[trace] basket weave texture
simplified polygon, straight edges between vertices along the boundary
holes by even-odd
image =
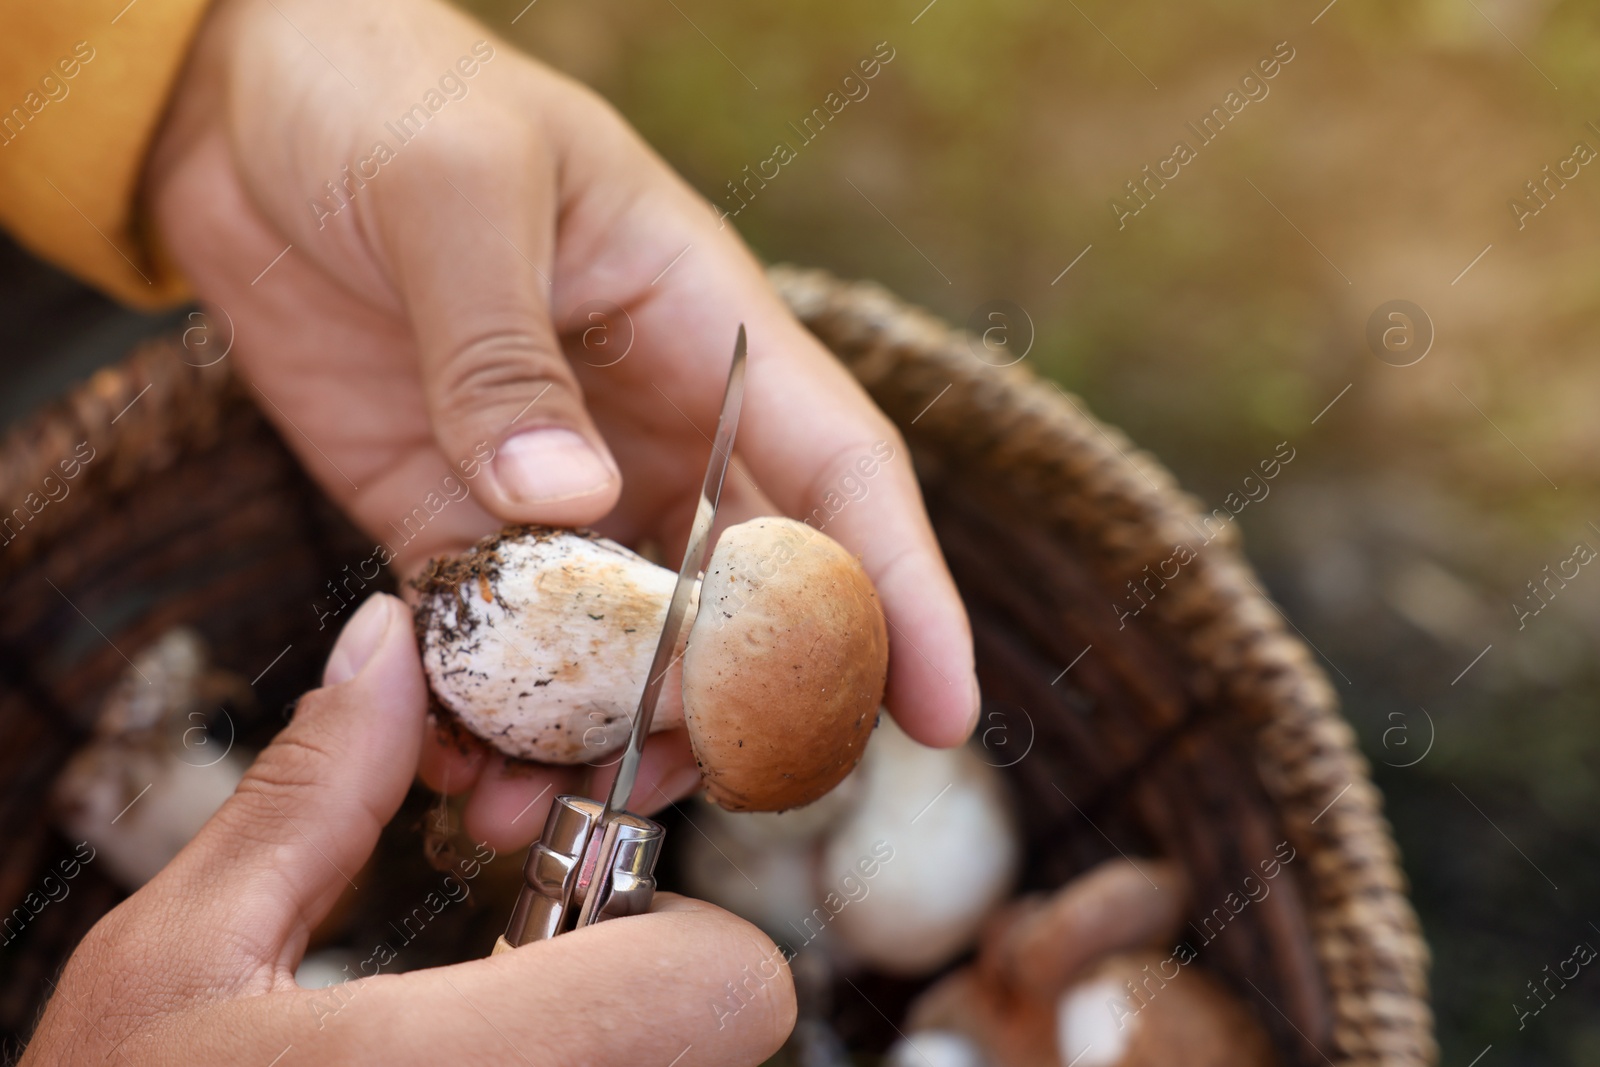
[[[980,731],[1004,731],[1005,770],[1026,818],[1025,887],[1048,888],[1118,852],[1178,858],[1195,886],[1195,947],[1256,1011],[1291,1065],[1424,1067],[1437,1061],[1425,983],[1428,958],[1376,791],[1326,678],[1240,556],[1231,524],[1214,530],[1158,462],[1088,414],[1082,402],[1021,366],[991,367],[976,355],[968,337],[870,284],[845,284],[823,273],[778,267],[770,275],[799,318],[849,367],[906,437],[939,537],[972,616],[986,706]],[[283,722],[282,709],[316,681],[333,634],[314,607],[330,579],[372,550],[305,477],[225,363],[200,369],[175,339],[148,344],[10,433],[0,450],[0,507],[19,505],[83,443],[94,453],[62,497],[5,530],[0,559],[0,814],[9,830],[0,861],[0,915],[9,914],[71,845],[52,832],[43,803],[56,772],[89,731],[101,697],[129,665],[123,657],[181,623],[201,630],[220,665],[253,682],[253,703],[238,714],[241,741],[260,744]],[[53,971],[119,893],[90,864],[68,898],[35,916],[0,967],[0,1031],[24,1038]],[[1111,608],[1182,545],[1195,554],[1133,620]],[[1269,895],[1237,911],[1225,905],[1282,841],[1295,851]]]
[[[1377,792],[1327,679],[1238,553],[1233,526],[1202,526],[1199,508],[1157,461],[1087,413],[1081,401],[1018,365],[995,368],[977,357],[971,338],[870,284],[843,284],[820,272],[776,268],[772,277],[798,316],[854,373],[909,439],[942,545],[973,615],[985,698],[1025,708],[1051,755],[1015,766],[1028,803],[1046,809],[1032,854],[1093,852],[1107,844],[1085,821],[1092,818],[1131,851],[1142,843],[1183,859],[1194,881],[1199,915],[1224,902],[1256,860],[1285,838],[1295,849],[1299,894],[1266,897],[1250,937],[1220,936],[1204,951],[1257,1005],[1261,1017],[1300,1061],[1393,1067],[1434,1063],[1437,1054],[1425,989],[1428,958]],[[1110,606],[1180,546],[1192,546],[1197,555],[1126,629]],[[1094,648],[1058,683],[1061,670],[1090,644]]]

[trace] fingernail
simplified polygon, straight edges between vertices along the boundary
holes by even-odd
[[[381,644],[393,615],[389,602],[392,598],[382,594],[374,594],[359,608],[342,630],[326,665],[323,681],[324,686],[338,685],[355,677],[371,659]]]
[[[975,670],[971,677],[972,700],[968,730],[969,735],[975,729],[981,715],[982,705],[981,687]]]
[[[569,429],[558,427],[544,427],[520,432],[503,442],[494,460],[494,474],[499,485],[508,497],[519,503],[545,503],[585,497],[605,488],[617,477],[611,464],[581,435]]]

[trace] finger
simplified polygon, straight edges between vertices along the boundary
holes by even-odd
[[[556,796],[578,789],[579,777],[574,769],[508,759],[492,751],[463,811],[463,827],[473,840],[483,841],[501,853],[526,847],[541,834],[550,805]]]
[[[556,206],[555,161],[540,143],[533,124],[486,109],[463,109],[456,122],[418,141],[412,162],[376,195],[378,226],[392,255],[397,283],[417,336],[422,378],[434,431],[446,456],[473,455],[485,461],[489,508],[504,520],[576,525],[593,522],[613,507],[622,487],[616,464],[586,410],[582,393],[556,338],[549,311]]]
[[[482,840],[500,852],[524,848],[541,835],[551,802],[561,793],[585,790],[598,797],[606,794],[620,759],[620,752],[593,766],[600,772],[585,783],[582,773],[589,765],[576,768],[557,767],[491,757],[463,812],[464,827],[472,840]],[[702,781],[684,730],[666,730],[647,739],[628,809],[648,815],[697,791]]]
[[[696,793],[702,786],[702,775],[691,749],[687,732],[681,728],[654,734],[647,742],[642,757],[637,779],[628,804],[630,810],[649,815]]]
[[[563,180],[576,190],[631,183],[633,196],[624,206],[572,212],[562,231],[563,249],[598,247],[624,233],[633,245],[610,260],[675,265],[657,279],[640,270],[628,307],[636,332],[636,353],[609,369],[584,371],[585,377],[610,374],[608,397],[628,391],[641,399],[626,414],[703,438],[714,423],[726,364],[723,357],[743,321],[750,337],[750,361],[738,449],[754,479],[785,513],[804,518],[824,509],[826,532],[859,555],[883,598],[891,641],[888,703],[897,720],[916,740],[941,746],[961,743],[977,720],[978,700],[971,636],[964,609],[929,523],[909,456],[898,433],[850,374],[790,315],[743,244],[706,209],[706,205],[637,140],[625,165],[618,163],[617,123],[606,124],[596,108],[574,106],[557,111],[552,126],[566,158]],[[635,499],[622,504],[635,517],[660,496],[636,484]],[[845,478],[859,478],[862,463],[873,471],[864,495],[845,492]]]
[[[708,545],[715,547],[723,531],[729,527],[755,518],[780,514],[781,510],[761,489],[743,463],[735,456],[730,463]],[[658,558],[668,567],[677,566],[681,560],[699,503],[699,494],[691,492],[672,503],[661,513],[655,524],[661,535]],[[596,527],[602,532],[626,539],[632,532],[621,518],[614,521],[601,523]],[[711,452],[709,441],[704,450],[708,458]],[[630,446],[619,445],[620,452]]]
[[[721,529],[759,517],[778,514],[778,507],[763,490],[736,455],[733,459],[725,482],[713,534],[714,539],[720,535]],[[693,505],[684,512],[690,519],[681,524],[686,533],[692,524]]]
[[[778,1049],[792,1028],[795,1015],[792,978],[782,951],[752,925],[710,905],[662,894],[651,914],[597,924],[578,933],[531,945],[491,960],[421,975],[440,997],[453,996],[503,1025],[505,1043],[523,1052],[539,1047],[571,1049],[570,1063],[667,1063],[679,1056],[678,1067],[694,1064],[760,1063]],[[431,1038],[435,1053],[452,1047],[448,1039]],[[649,1020],[648,1025],[616,1025],[622,1019]],[[478,1046],[489,1052],[495,1045],[482,1037]],[[503,964],[503,976],[485,964]]]
[[[449,717],[430,711],[416,774],[429,789],[447,796],[455,796],[474,788],[492,757],[490,750],[482,741],[469,734]]]
[[[313,927],[353,881],[407,792],[420,745],[425,704],[425,686],[407,611],[397,598],[377,593],[352,616],[342,632],[325,670],[325,686],[302,697],[289,726],[258,756],[233,795],[148,890],[152,899],[176,901],[184,923],[215,933],[214,943],[232,951],[209,961],[219,982],[247,982],[262,965],[272,965],[280,976],[291,972]]]
[[[388,975],[380,952],[360,964],[367,977],[331,989],[286,991],[218,1004],[155,1037],[154,1045],[170,1043],[169,1061],[180,1047],[186,1062],[311,1064],[316,1063],[381,1063],[395,1067],[433,1067],[441,1063],[504,1064],[654,1064],[687,1067],[762,1063],[780,1047],[795,1023],[793,980],[782,952],[754,926],[710,905],[662,894],[650,914],[617,919],[500,955],[443,968]]]

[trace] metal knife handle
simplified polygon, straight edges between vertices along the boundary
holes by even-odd
[[[524,870],[525,881],[504,938],[496,946],[495,952],[559,935],[583,925],[647,911],[655,888],[654,871],[664,837],[664,828],[653,821],[625,811],[614,812],[602,822],[605,805],[585,797],[562,795],[553,802],[541,839],[531,849]]]
[[[622,810],[612,814],[603,828],[599,828],[601,839],[594,868],[595,874],[582,900],[574,927],[582,927],[610,918],[641,913],[648,909],[655,888],[654,869],[664,837],[664,828],[652,821]]]

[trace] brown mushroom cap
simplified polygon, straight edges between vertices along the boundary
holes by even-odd
[[[1058,994],[1090,965],[1105,956],[1169,944],[1180,932],[1191,899],[1184,869],[1172,861],[1111,859],[1080,875],[1048,897],[1031,897],[1015,902],[992,922],[980,966],[1000,982],[1044,996]]]
[[[684,718],[710,800],[732,811],[780,811],[810,803],[830,791],[858,763],[872,730],[886,681],[888,653],[886,625],[875,589],[857,558],[827,536],[796,520],[767,517],[727,528],[714,550],[701,588],[700,607],[684,658]]]

